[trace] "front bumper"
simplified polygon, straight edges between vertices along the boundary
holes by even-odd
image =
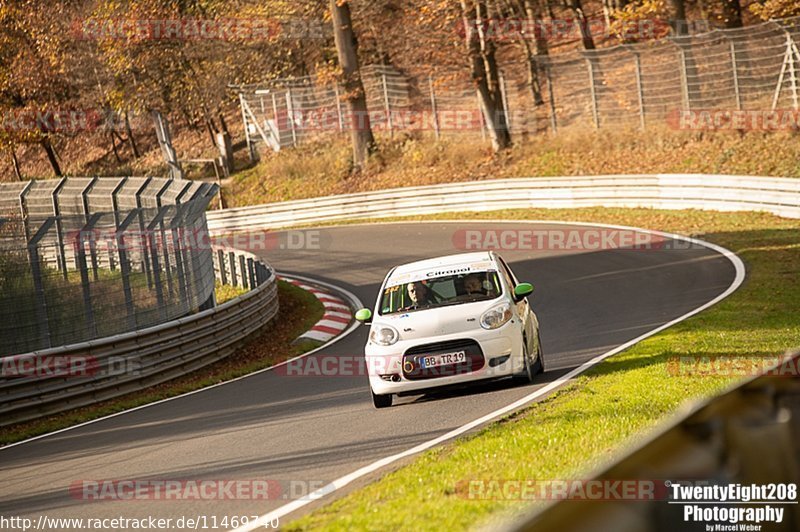
[[[367,365],[370,385],[375,395],[400,394],[494,378],[509,376],[521,372],[524,368],[522,357],[522,340],[519,328],[512,321],[496,330],[474,330],[467,332],[399,342],[391,346],[378,346],[369,343],[366,348]],[[467,353],[467,362],[459,366],[443,366],[422,371],[418,364],[421,355],[462,350]],[[427,353],[425,346],[437,344],[446,348]],[[471,339],[480,354],[480,361],[476,355],[476,349],[468,347]]]

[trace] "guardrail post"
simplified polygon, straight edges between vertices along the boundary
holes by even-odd
[[[231,284],[234,286],[238,286],[235,253],[233,252],[228,252],[228,259],[230,268],[231,280]]]
[[[247,279],[248,281],[247,275],[247,271],[245,261],[245,257],[240,255],[238,258],[239,264],[240,277],[242,282],[241,285],[242,288],[253,288],[247,285]]]
[[[221,284],[226,285],[228,284],[227,277],[226,266],[225,264],[224,251],[220,249],[217,252],[217,261],[219,266],[220,274],[220,280]]]
[[[252,291],[257,285],[255,275],[254,266],[254,262],[252,258],[247,258],[247,268],[249,279],[249,287]]]

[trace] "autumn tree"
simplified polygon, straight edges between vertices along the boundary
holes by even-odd
[[[365,92],[359,69],[358,46],[353,26],[349,3],[347,0],[330,0],[330,9],[335,41],[341,73],[346,94],[344,97],[347,103],[351,119],[350,130],[353,152],[353,163],[356,168],[362,167],[371,153],[375,151],[375,141],[370,124]]]

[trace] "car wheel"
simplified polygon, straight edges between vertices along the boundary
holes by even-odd
[[[543,365],[542,358],[543,354],[540,337],[537,334],[537,356],[536,361],[533,365],[533,369],[532,373],[535,375],[543,372]]]
[[[374,407],[379,409],[384,408],[391,407],[393,398],[391,394],[385,395],[377,395],[370,389],[372,400]]]
[[[514,376],[516,380],[526,383],[532,383],[535,374],[534,369],[531,362],[526,339],[523,339],[523,355],[524,367],[522,371],[518,374]]]

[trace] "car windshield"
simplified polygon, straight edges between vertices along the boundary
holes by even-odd
[[[465,274],[444,276],[389,286],[383,291],[380,308],[380,315],[447,306],[478,301],[494,299],[502,293],[499,278],[496,271],[479,271]]]

